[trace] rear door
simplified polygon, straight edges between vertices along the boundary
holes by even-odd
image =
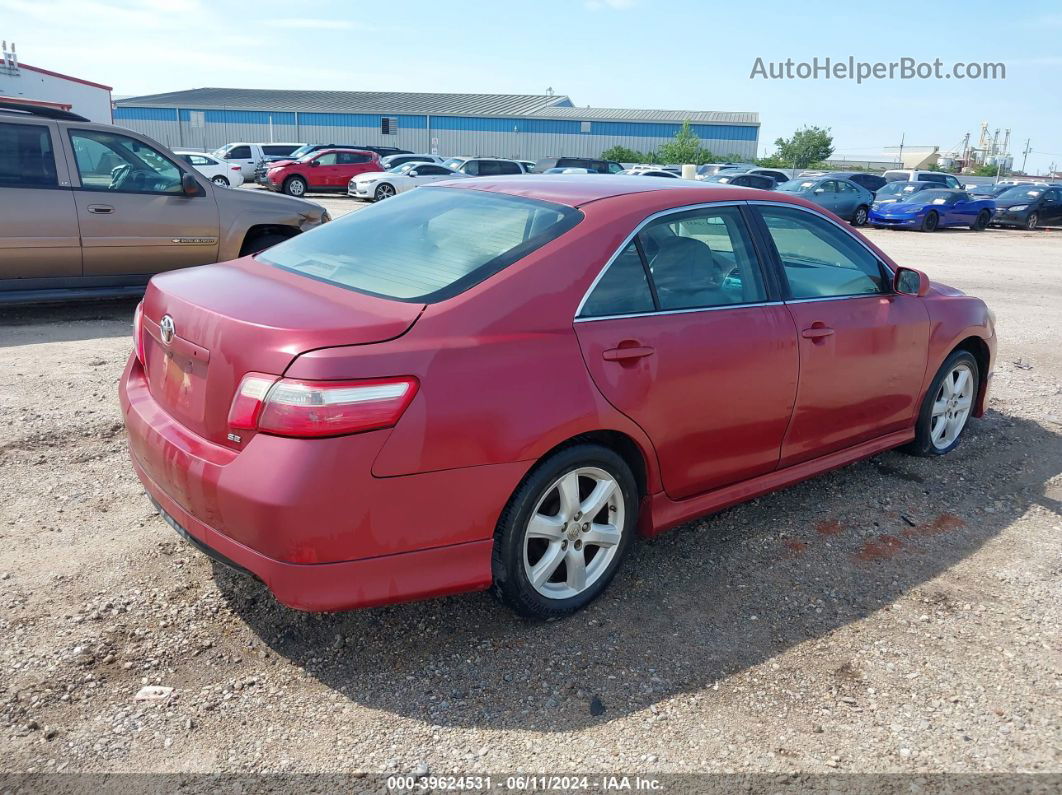
[[[253,177],[255,168],[258,161],[262,159],[261,157],[255,157],[256,154],[250,145],[245,144],[233,147],[225,153],[223,159],[231,165],[237,165],[241,167],[241,172],[245,178],[249,179]]]
[[[582,304],[574,325],[589,372],[606,399],[647,431],[657,453],[665,490],[674,499],[684,498],[771,471],[777,466],[780,448],[795,397],[798,369],[795,328],[783,304],[772,299],[740,205],[714,205],[668,214],[650,222],[615,256]]]
[[[34,119],[16,122],[0,122],[0,280],[81,276],[82,259],[76,211],[65,160],[58,150],[59,131],[56,123]]]
[[[111,276],[155,273],[160,271],[215,262],[218,256],[219,220],[213,187],[208,181],[197,196],[185,196],[181,184],[182,171],[168,155],[134,137],[109,130],[69,128],[64,139],[68,160],[74,167],[77,179],[72,189],[83,246],[83,271],[86,276]]]
[[[1041,223],[1048,225],[1058,225],[1062,224],[1062,191],[1057,188],[1049,188],[1044,194],[1039,212],[1041,213]]]
[[[794,414],[782,446],[781,466],[789,466],[912,426],[928,358],[929,320],[922,298],[893,293],[888,271],[874,253],[844,228],[814,212],[792,207],[765,204],[756,207],[786,283],[787,306],[799,335],[800,379]]]
[[[351,178],[359,174],[380,170],[379,164],[374,162],[372,156],[364,153],[350,152],[338,152],[337,157],[337,169],[338,177],[333,187],[345,187]]]

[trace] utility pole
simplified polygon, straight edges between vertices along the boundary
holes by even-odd
[[[903,169],[903,165],[902,154],[904,145],[905,137],[905,132],[901,134],[901,141],[899,147],[899,153],[898,157],[899,161],[899,167]]]
[[[1027,139],[1023,152],[1023,156],[1022,173],[1026,173],[1025,172],[1026,163],[1028,154],[1031,152],[1030,139]]]

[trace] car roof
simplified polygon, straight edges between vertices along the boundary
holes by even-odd
[[[600,200],[628,195],[664,191],[680,191],[688,195],[674,197],[681,202],[694,203],[748,199],[762,200],[768,193],[772,201],[806,205],[806,203],[772,192],[723,184],[677,179],[671,180],[659,179],[651,180],[633,175],[614,175],[610,176],[561,174],[547,175],[530,174],[515,176],[482,177],[435,184],[447,187],[495,192],[576,207]]]

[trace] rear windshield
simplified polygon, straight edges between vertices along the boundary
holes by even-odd
[[[281,243],[258,255],[259,261],[359,292],[408,302],[431,303],[455,296],[570,230],[583,218],[581,211],[541,201],[490,192],[425,186],[379,203]]]

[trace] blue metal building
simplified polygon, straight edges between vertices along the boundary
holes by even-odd
[[[229,142],[293,142],[380,145],[445,155],[475,155],[535,159],[552,156],[597,156],[615,144],[646,152],[671,139],[684,121],[689,121],[705,147],[722,156],[755,157],[758,144],[759,121],[757,113],[735,112],[645,110],[575,107],[568,96],[274,90],[202,88],[117,100],[114,111],[114,123],[145,133],[172,148],[185,147],[210,150]]]

